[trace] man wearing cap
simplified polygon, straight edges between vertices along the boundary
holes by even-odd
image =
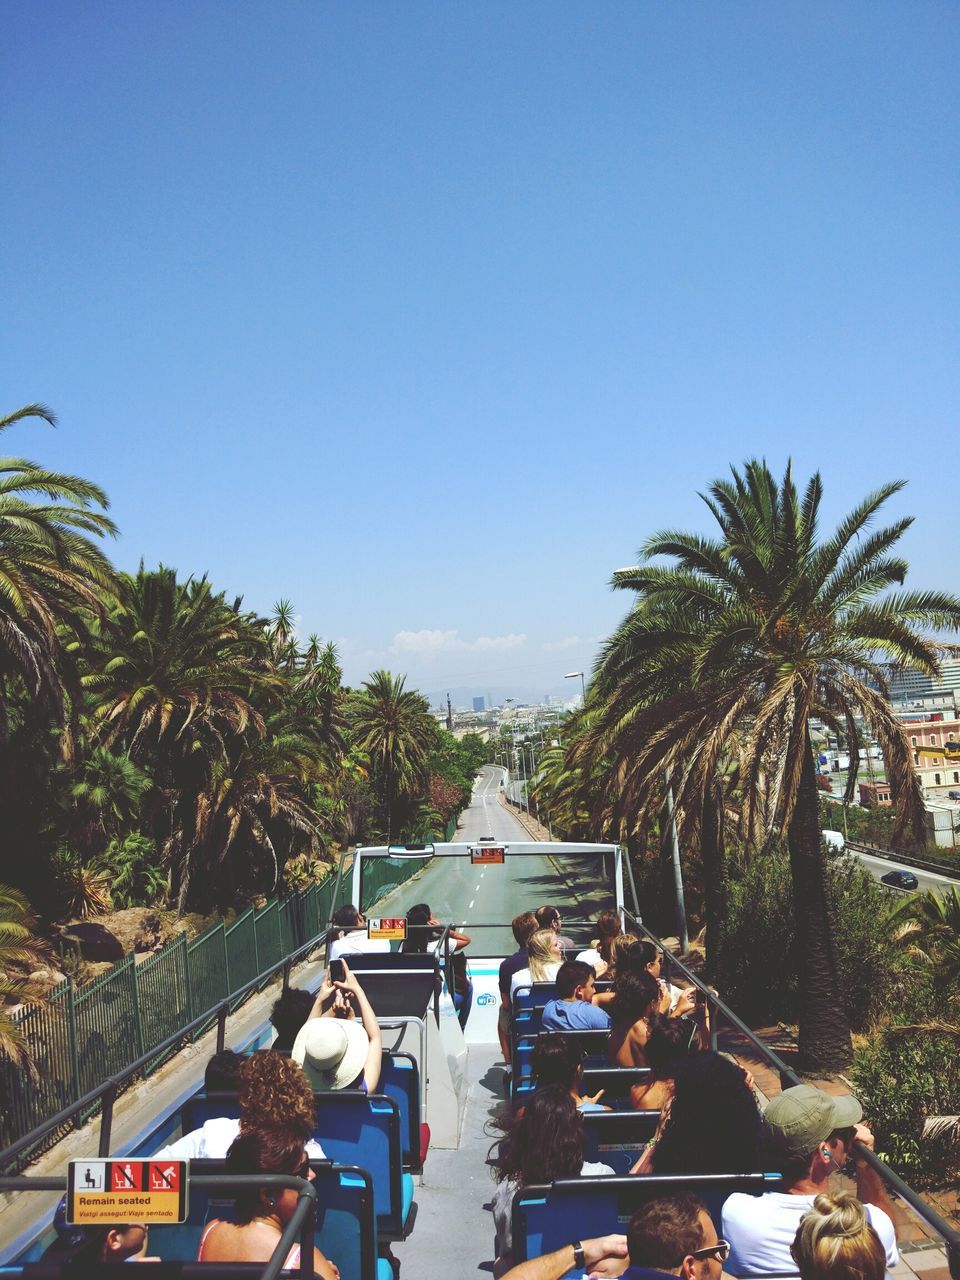
[[[773,1160],[783,1175],[784,1190],[755,1196],[736,1192],[727,1198],[722,1212],[722,1234],[731,1246],[729,1270],[734,1274],[769,1273],[797,1274],[790,1248],[803,1215],[812,1207],[815,1196],[826,1189],[831,1174],[841,1171],[852,1153],[856,1165],[857,1193],[866,1209],[868,1219],[884,1246],[888,1270],[898,1263],[898,1254],[890,1204],[881,1178],[852,1148],[855,1140],[872,1150],[875,1141],[869,1129],[860,1123],[863,1112],[859,1101],[851,1095],[831,1096],[811,1086],[801,1085],[787,1089],[769,1103],[763,1115]]]
[[[353,1088],[374,1094],[379,1082],[382,1057],[382,1037],[375,1013],[357,979],[343,959],[344,979],[333,983],[326,974],[318,992],[311,1016],[298,1033],[290,1057],[303,1068],[314,1090],[334,1091]],[[361,1020],[355,1017],[358,1008]]]

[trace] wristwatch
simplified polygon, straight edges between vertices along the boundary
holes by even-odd
[[[578,1239],[571,1244],[574,1254],[574,1263],[577,1268],[582,1270],[586,1270],[586,1262],[584,1249],[582,1244]]]

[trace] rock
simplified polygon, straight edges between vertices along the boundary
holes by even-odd
[[[80,921],[64,926],[60,932],[60,941],[70,948],[78,949],[83,959],[90,961],[111,962],[123,959],[125,953],[123,945],[116,935],[102,924],[94,921]]]
[[[147,912],[143,917],[133,940],[133,950],[138,953],[155,951],[163,945],[165,932],[159,915],[154,912]]]
[[[45,993],[50,991],[61,985],[66,979],[66,975],[52,967],[42,967],[28,974],[28,980],[40,990]]]

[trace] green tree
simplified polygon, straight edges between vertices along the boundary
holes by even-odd
[[[756,843],[787,834],[798,932],[806,942],[800,953],[800,1042],[803,1065],[814,1072],[842,1069],[852,1056],[849,1028],[841,996],[839,964],[819,830],[816,779],[809,724],[816,717],[845,736],[855,761],[860,750],[859,716],[882,748],[901,826],[919,832],[923,824],[922,798],[907,737],[889,707],[883,662],[935,675],[939,649],[923,630],[960,627],[960,601],[944,593],[890,591],[903,583],[908,565],[891,551],[911,522],[908,517],[871,533],[868,528],[881,506],[903,486],[892,483],[865,498],[826,539],[819,539],[820,475],[814,475],[800,496],[789,465],[779,484],[764,462],[751,461],[728,481],[716,480],[703,499],[720,528],[717,540],[673,529],[655,535],[642,547],[640,566],[615,573],[613,586],[637,593],[634,608],[606,646],[595,674],[597,711],[590,749],[612,756],[607,805],[612,813],[640,823],[659,811],[666,769],[670,771],[682,824],[694,832],[702,819],[705,799],[724,773],[737,734],[741,831]],[[857,773],[853,766],[848,781],[851,796]],[[667,557],[672,564],[650,564],[655,557]]]
[[[14,889],[0,885],[0,1052],[19,1065],[30,1065],[29,1049],[25,1039],[7,1010],[12,1005],[18,1002],[37,998],[37,990],[24,971],[36,968],[42,964],[45,958],[42,945],[32,932],[33,920],[29,904],[25,897]]]
[[[398,832],[398,810],[403,796],[421,796],[426,785],[430,752],[437,740],[437,728],[429,712],[429,705],[421,695],[405,689],[405,676],[394,677],[389,671],[380,670],[374,673],[352,697],[348,714],[355,746],[369,757],[380,804],[380,816],[388,843]]]
[[[76,812],[75,832],[77,844],[86,856],[102,852],[110,838],[128,827],[139,814],[145,797],[152,785],[150,777],[123,753],[118,754],[101,747],[94,747],[79,766],[76,779],[70,789]]]
[[[960,889],[956,884],[939,891],[929,891],[912,895],[898,906],[893,918],[896,942],[919,967],[927,971],[939,990],[956,988],[960,983]]]

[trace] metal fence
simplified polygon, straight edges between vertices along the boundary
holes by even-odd
[[[218,1007],[228,1000],[232,1009],[272,980],[277,966],[324,935],[333,912],[349,898],[349,878],[331,874],[322,884],[272,900],[260,909],[250,907],[228,924],[221,920],[192,941],[182,932],[157,952],[140,958],[131,953],[94,981],[78,988],[69,977],[42,1005],[29,1006],[15,1019],[27,1042],[35,1068],[30,1072],[0,1054],[0,1152],[96,1090],[103,1081],[122,1075],[155,1047],[165,1047],[140,1068],[146,1076],[174,1054],[187,1038],[197,1039],[218,1019]],[[72,1125],[85,1122],[101,1105],[97,1100],[58,1128],[51,1129],[16,1158],[18,1168],[57,1141]],[[407,861],[382,885],[365,889],[363,909],[419,869],[420,863]],[[452,819],[443,836],[448,842],[457,827]],[[184,1038],[169,1043],[182,1030]]]
[[[130,954],[101,976],[80,988],[68,978],[43,1005],[29,1006],[16,1020],[27,1041],[36,1068],[32,1073],[0,1056],[0,1150],[4,1149],[95,1089],[103,1080],[120,1075],[135,1062],[210,1010],[211,1018],[193,1031],[194,1039],[216,1020],[216,1006],[324,934],[333,912],[350,887],[333,874],[320,885],[273,900],[259,910],[249,908],[228,925],[221,920],[192,941],[182,932],[158,952],[139,958]],[[142,1073],[148,1074],[176,1051],[176,1044],[146,1063]],[[31,1155],[55,1142],[70,1125],[45,1135]],[[98,1107],[94,1104],[73,1121],[81,1124]],[[237,998],[234,1008],[250,994],[249,990]]]

